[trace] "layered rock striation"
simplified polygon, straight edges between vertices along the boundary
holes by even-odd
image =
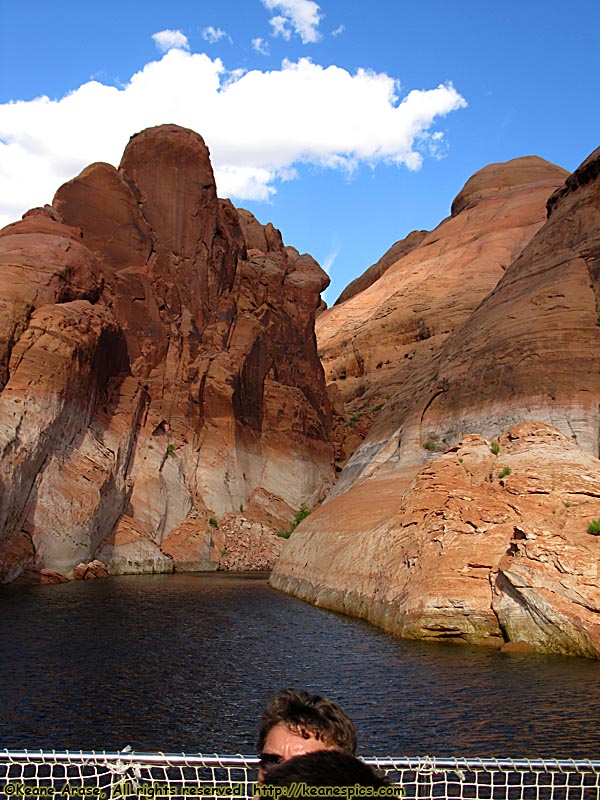
[[[0,233],[0,581],[53,582],[126,573],[216,569],[270,569],[284,548],[271,578],[273,585],[322,606],[361,616],[401,636],[600,657],[600,460],[600,149],[571,174],[531,156],[487,167],[472,176],[453,203],[451,216],[430,233],[418,231],[396,244],[317,319],[318,351],[314,323],[327,278],[312,258],[284,245],[279,231],[217,196],[208,151],[199,135],[177,126],[160,126],[132,137],[119,167],[94,163],[58,191],[51,206],[33,210]],[[284,544],[274,531],[287,527],[302,504],[311,507],[327,497]]]
[[[453,216],[429,236],[440,236],[450,226],[457,226],[457,238],[435,254],[432,282],[423,280],[431,266],[423,256],[429,237],[365,291],[319,317],[319,347],[331,355],[325,369],[333,381],[341,359],[350,365],[348,347],[335,348],[340,339],[333,320],[348,306],[350,314],[338,323],[360,352],[363,369],[353,372],[353,382],[334,380],[348,406],[382,397],[384,404],[344,468],[330,498],[293,534],[271,578],[274,585],[325,606],[366,617],[401,636],[498,645],[521,640],[536,650],[598,657],[600,540],[587,531],[589,523],[600,517],[599,470],[600,346],[598,268],[600,261],[600,150],[557,187],[557,169],[531,158],[484,169],[470,180],[453,205]],[[380,316],[384,295],[394,298],[387,315],[399,319],[413,311],[417,287],[435,313],[430,334],[419,344],[406,344],[397,330],[387,377],[367,355],[369,334],[377,351],[386,334]],[[482,227],[483,237],[461,238],[478,215],[490,212],[491,229]],[[479,294],[478,301],[466,279],[466,264]],[[514,237],[517,219],[530,220]],[[474,276],[487,274],[488,288]],[[508,261],[498,258],[502,241]],[[545,222],[538,214],[548,203]]]
[[[275,587],[295,594],[315,604],[365,618],[404,638],[470,643],[499,648],[507,642],[521,642],[538,651],[600,658],[600,538],[587,532],[588,523],[600,510],[600,461],[579,448],[571,438],[544,424],[531,422],[518,425],[497,439],[498,453],[479,435],[471,435],[418,471],[406,469],[358,484],[320,507],[293,533],[270,580]]]
[[[217,198],[209,153],[200,135],[169,124],[132,136],[119,168],[95,163],[58,190],[51,207],[35,210],[0,232],[1,305],[0,352],[0,580],[38,580],[55,574],[71,577],[76,566],[98,557],[112,573],[217,568],[224,548],[217,535],[221,518],[261,539],[270,534],[268,567],[281,546],[274,532],[303,503],[314,504],[332,484],[331,414],[314,337],[314,316],[327,278],[313,258],[284,245],[277,229],[259,224],[251,214]]]
[[[565,193],[563,185],[550,195],[548,219],[501,277],[496,286],[463,323],[438,347],[406,373],[402,386],[381,413],[364,443],[370,453],[356,451],[348,476],[360,474],[361,462],[371,463],[371,454],[388,448],[391,435],[398,445],[394,457],[404,464],[422,464],[435,451],[458,442],[465,433],[477,433],[490,439],[526,418],[556,426],[591,454],[599,455],[600,350],[598,260],[600,253],[600,179],[582,181],[576,190]],[[595,151],[591,161],[600,161],[600,151]],[[582,168],[588,174],[587,162]]]
[[[496,285],[506,270],[545,222],[547,197],[563,184],[568,172],[537,157],[525,157],[485,167],[470,178],[452,204],[452,214],[430,233],[417,232],[392,247],[389,254],[398,256],[373,283],[368,280],[373,266],[357,282],[367,280],[361,290],[318,316],[316,328],[319,350],[330,386],[334,384],[344,402],[346,420],[361,419],[359,424],[352,423],[346,433],[341,464],[356,449],[373,419],[371,412],[390,400],[399,389],[429,362],[449,336],[462,325]]]

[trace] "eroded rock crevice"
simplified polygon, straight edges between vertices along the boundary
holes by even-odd
[[[0,552],[0,579],[46,580],[48,571],[69,577],[79,564],[103,559],[111,573],[218,567],[224,547],[216,533],[224,516],[233,515],[228,528],[245,531],[241,510],[254,516],[251,530],[260,540],[286,525],[303,502],[311,507],[334,481],[331,414],[313,332],[319,296],[328,279],[312,259],[284,246],[279,232],[217,197],[210,159],[200,135],[168,124],[133,136],[118,168],[95,163],[57,191],[52,207],[32,212],[0,233],[0,261],[10,292],[1,298],[6,330],[0,330],[5,385],[0,396],[0,442],[2,449]],[[265,544],[271,562],[280,548]],[[33,547],[19,545],[23,535]]]

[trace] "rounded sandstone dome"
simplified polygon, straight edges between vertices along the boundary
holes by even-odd
[[[453,201],[450,215],[455,216],[468,207],[473,205],[487,197],[524,186],[542,183],[547,181],[555,184],[557,179],[566,179],[569,175],[568,171],[536,156],[525,156],[505,162],[493,163],[476,172],[468,181]]]

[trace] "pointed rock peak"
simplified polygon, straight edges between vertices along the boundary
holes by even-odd
[[[567,177],[565,184],[554,192],[548,200],[547,206],[548,218],[552,214],[555,208],[562,198],[570,194],[586,184],[589,184],[600,176],[600,147],[591,153],[573,173]]]
[[[452,203],[451,214],[454,217],[467,208],[476,204],[485,198],[523,187],[568,178],[568,171],[537,156],[526,156],[513,159],[506,162],[493,163],[477,171],[467,182]]]
[[[283,251],[284,247],[281,232],[270,223],[266,225],[262,225],[250,211],[242,208],[238,208],[237,212],[240,223],[248,249],[257,249],[263,252],[276,251]]]
[[[215,182],[208,149],[200,135],[189,129],[169,124],[146,129],[131,138],[121,160],[120,168],[140,206],[144,216],[159,239],[173,252],[185,257],[193,257],[196,251],[198,239],[209,241],[215,233],[218,206]],[[203,230],[199,230],[198,223],[200,219]]]

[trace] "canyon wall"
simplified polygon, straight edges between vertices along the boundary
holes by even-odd
[[[338,452],[338,467],[343,466],[358,446],[374,419],[374,414],[410,381],[429,382],[435,370],[431,365],[443,343],[470,315],[494,288],[506,270],[545,222],[547,197],[565,182],[568,172],[537,157],[526,157],[485,167],[470,178],[453,203],[451,215],[430,233],[416,232],[392,247],[380,261],[388,266],[376,281],[370,282],[373,266],[350,286],[365,285],[362,290],[317,317],[317,340],[332,398],[341,396],[350,425],[336,433],[343,443]],[[341,488],[346,486],[350,471],[346,470]],[[399,256],[392,264],[386,262],[395,255]]]
[[[600,516],[599,455],[600,364],[599,294],[600,236],[600,149],[565,181],[558,169],[532,158],[491,166],[474,175],[454,202],[451,217],[370,286],[317,318],[318,336],[332,395],[345,400],[348,423],[373,422],[355,444],[329,499],[293,533],[271,577],[273,585],[324,606],[363,616],[403,636],[502,646],[507,642],[524,642],[536,650],[600,657],[600,541],[587,527]],[[470,228],[488,215],[487,224]]]
[[[333,483],[331,431],[332,419],[314,335],[314,317],[327,277],[312,258],[284,245],[278,231],[217,197],[208,150],[199,135],[170,124],[142,132],[131,139],[118,168],[96,163],[59,189],[51,206],[35,210],[0,232],[1,303],[0,354],[0,580],[53,581],[71,577],[76,566],[98,557],[112,573],[215,569],[223,559],[234,568],[269,568],[282,545],[274,531],[289,522],[299,507],[321,499]]]
[[[592,523],[600,517],[600,149],[571,174],[537,157],[486,166],[470,179],[452,204],[451,215],[432,232],[416,231],[397,243],[347,289],[333,308],[317,313],[328,278],[312,258],[284,245],[279,231],[217,196],[208,150],[198,134],[168,124],[133,136],[118,168],[95,163],[58,190],[51,206],[33,210],[0,232],[0,582],[52,582],[110,574],[228,569],[270,569],[272,585],[317,604],[366,618],[400,636],[600,657],[600,539]],[[289,528],[302,506],[314,509],[285,543],[275,532]]]

